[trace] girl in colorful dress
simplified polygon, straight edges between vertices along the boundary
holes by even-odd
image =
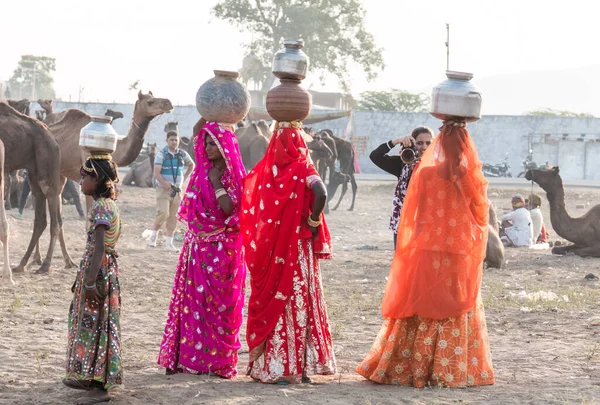
[[[319,259],[329,259],[331,255],[331,239],[322,213],[327,197],[326,189],[310,159],[300,123],[278,122],[264,157],[246,178],[242,203],[242,225],[247,264],[251,275],[251,294],[248,305],[247,340],[249,347],[249,362],[248,373],[251,377],[264,383],[310,383],[309,374],[331,375],[337,371],[322,286]]]
[[[174,281],[171,302],[157,364],[166,368],[166,373],[211,373],[229,379],[235,377],[240,345],[239,334],[243,318],[242,314],[246,273],[240,230],[240,210],[243,181],[246,174],[233,128],[213,122],[207,122],[204,126],[198,125],[199,133],[195,139],[196,165],[180,207],[178,215],[180,220],[188,225]]]
[[[417,162],[410,164],[405,164],[399,155],[387,155],[396,145],[401,145],[402,148],[415,147],[422,155],[433,141],[433,129],[426,127],[420,126],[415,128],[409,136],[392,140],[382,144],[370,153],[370,160],[381,169],[397,177],[398,181],[395,191],[393,201],[393,208],[389,228],[394,232],[394,248],[396,245],[399,222],[403,204],[411,177]]]
[[[357,369],[358,373],[376,383],[409,385],[420,387],[431,385],[458,387],[494,384],[494,378],[480,288],[487,241],[488,219],[487,182],[481,170],[482,165],[463,122],[445,121],[440,134],[424,154],[413,175],[404,204],[400,220],[397,246],[382,305],[382,314],[385,320],[369,353]]]
[[[121,233],[121,221],[117,206],[115,185],[118,181],[117,167],[108,155],[89,156],[80,170],[82,178],[80,182],[83,194],[94,198],[88,218],[87,242],[72,290],[74,295],[69,312],[68,325],[68,342],[65,385],[71,388],[89,391],[88,395],[79,399],[76,404],[91,404],[110,401],[110,391],[122,385],[123,372],[121,359],[120,318],[121,299],[115,248]]]

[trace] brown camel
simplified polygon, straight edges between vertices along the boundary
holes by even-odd
[[[133,163],[122,181],[122,185],[130,185],[135,184],[135,186],[148,188],[153,186],[153,177],[154,163],[157,152],[157,143],[147,143],[147,158],[141,162]]]
[[[9,106],[10,106],[19,112],[25,115],[29,115],[30,113],[30,106],[31,102],[27,99],[23,99],[18,101],[16,100],[7,100]]]
[[[64,111],[57,113],[54,112],[53,99],[38,99],[38,104],[46,111],[46,116],[43,122],[48,125],[59,121],[63,118],[67,111]]]
[[[124,116],[122,112],[111,110],[113,109],[107,109],[104,115],[112,117],[113,121],[113,122],[117,119],[124,118]]]
[[[337,149],[334,140],[325,134],[315,133],[312,128],[305,128],[305,132],[312,136],[315,141],[322,141],[331,152],[331,156],[326,157],[322,154],[316,154],[313,160],[318,172],[323,181],[328,183],[330,181],[327,177],[328,171],[331,178],[333,174],[338,155],[337,154]]]
[[[251,170],[263,157],[267,149],[270,140],[264,135],[259,127],[256,123],[252,123],[248,126],[241,127],[236,130],[236,135],[238,139],[239,147],[242,157],[243,163],[247,171]]]
[[[26,252],[20,263],[13,271],[18,272],[23,272],[40,237],[47,225],[46,214],[46,205],[47,203],[50,216],[50,227],[51,233],[50,242],[46,256],[38,272],[44,273],[49,271],[57,236],[62,232],[62,220],[60,214],[60,198],[62,187],[60,176],[60,161],[61,151],[56,141],[45,125],[34,119],[18,112],[4,103],[0,103],[0,139],[3,143],[6,151],[4,163],[4,170],[11,171],[22,169],[27,169],[32,193],[35,198],[35,216],[33,234]]]
[[[336,210],[339,206],[348,189],[348,182],[350,182],[352,187],[352,202],[349,211],[353,211],[355,203],[357,189],[357,185],[355,177],[355,168],[354,163],[355,155],[353,145],[348,141],[335,136],[331,130],[325,129],[318,133],[325,143],[328,138],[334,141],[338,160],[340,165],[339,173],[334,170],[330,173],[329,184],[327,185],[328,195],[328,202],[325,209],[327,213],[329,211],[328,204],[333,198],[338,187],[342,184],[342,190],[341,195],[336,205],[332,210]]]
[[[582,257],[600,257],[600,204],[594,206],[585,214],[581,217],[577,218],[573,218],[567,213],[565,203],[565,194],[562,180],[559,174],[559,167],[554,167],[548,170],[533,169],[528,171],[525,176],[526,179],[533,181],[546,191],[550,207],[550,217],[552,226],[555,232],[563,238],[573,243],[572,245],[554,247],[551,252],[554,254],[563,255],[571,252]]]
[[[504,262],[504,246],[499,235],[499,227],[496,213],[492,204],[490,202],[489,208],[488,239],[486,249],[486,256],[484,262],[489,267],[500,268]]]
[[[258,126],[262,133],[266,138],[270,140],[272,136],[272,134],[271,130],[269,126],[265,120],[259,120],[257,123]]]
[[[140,89],[134,109],[130,130],[126,137],[118,141],[116,150],[112,155],[113,161],[119,166],[129,166],[139,154],[144,142],[144,137],[148,130],[150,122],[156,117],[166,112],[172,111],[173,107],[169,99],[155,98],[151,91],[143,95]],[[79,145],[79,138],[80,130],[92,120],[90,115],[78,109],[68,109],[61,120],[49,126],[50,131],[58,143],[61,151],[60,173],[61,177],[60,181],[61,189],[67,178],[79,182],[81,177],[80,169],[87,156],[81,149]],[[59,237],[62,253],[65,258],[66,267],[75,266],[67,251],[61,227]],[[91,200],[88,196],[86,200],[88,209],[91,204]]]

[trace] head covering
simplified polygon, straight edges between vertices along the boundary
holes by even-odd
[[[221,181],[234,205],[239,206],[245,173],[238,145],[237,139],[228,126],[223,126],[213,122],[208,122],[202,129],[195,139],[195,146],[196,166],[192,174],[185,194],[182,199],[178,214],[179,219],[187,225],[189,230],[199,237],[207,238],[225,231],[239,231],[239,210],[235,209],[228,217],[221,209],[216,197],[214,187],[208,179],[208,175],[212,167],[212,163],[208,158],[204,144],[205,135],[209,135],[216,144],[225,160],[226,166]]]
[[[530,203],[538,207],[539,207],[542,205],[542,201],[540,196],[537,194],[530,194],[529,199]]]
[[[489,207],[486,194],[487,185],[474,144],[463,124],[445,121],[440,134],[426,151],[412,177],[403,206],[398,232],[397,245],[382,305],[382,313],[385,318],[401,319],[415,315],[432,319],[442,319],[458,316],[473,309],[479,291],[487,240]]]
[[[259,355],[269,334],[273,331],[292,293],[294,270],[300,271],[298,256],[300,240],[313,237],[307,223],[314,202],[314,194],[308,189],[307,178],[319,175],[310,160],[301,125],[291,123],[284,128],[276,127],[264,157],[249,173],[245,181],[241,216],[246,260],[251,276],[251,294],[248,306],[247,339],[251,355],[251,361]],[[329,258],[331,252],[329,231],[324,218],[314,243],[314,250],[319,258]]]
[[[511,202],[513,209],[516,209],[524,207],[525,203],[525,201],[523,197],[521,195],[517,194],[518,195],[513,196]]]

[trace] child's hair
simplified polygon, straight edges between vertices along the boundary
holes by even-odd
[[[433,137],[434,137],[434,133],[432,129],[428,127],[424,126],[421,126],[414,128],[411,134],[412,137],[416,140],[419,135],[423,133],[428,133]]]
[[[96,195],[102,197],[116,200],[118,194],[116,189],[116,185],[119,181],[117,165],[113,162],[109,155],[101,155],[97,156],[91,156],[86,160],[81,168],[80,172],[82,176],[89,175],[98,178],[98,185],[96,191]]]
[[[167,132],[166,137],[167,141],[170,137],[179,137],[179,135],[177,131],[172,130]]]

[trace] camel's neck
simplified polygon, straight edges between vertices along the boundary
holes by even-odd
[[[154,154],[150,154],[149,157],[150,165],[152,170],[153,170],[155,161],[155,157],[156,155]]]
[[[126,166],[131,164],[138,156],[142,148],[144,142],[144,138],[148,130],[151,119],[146,117],[141,119],[134,116],[128,133],[126,137],[118,141],[116,150],[113,154],[113,161],[120,166]]]
[[[559,236],[573,243],[578,243],[579,229],[579,225],[580,219],[570,217],[566,210],[565,197],[562,181],[559,181],[554,190],[546,192],[550,206],[550,213],[552,226]]]

